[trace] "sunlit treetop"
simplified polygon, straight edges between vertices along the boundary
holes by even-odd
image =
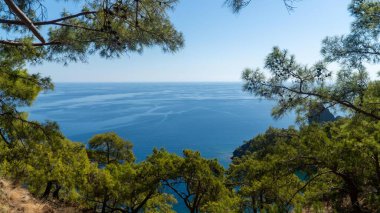
[[[108,133],[98,134],[93,136],[89,141],[89,145],[88,152],[90,159],[100,164],[106,165],[107,164],[123,162],[134,162],[135,158],[132,152],[132,143],[125,140],[113,132],[106,132]]]

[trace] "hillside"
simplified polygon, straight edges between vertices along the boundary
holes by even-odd
[[[29,193],[29,191],[19,186],[14,185],[8,181],[4,180],[0,180],[0,213],[62,213],[81,212],[72,207],[60,207],[53,203],[49,202],[45,202],[35,198]]]

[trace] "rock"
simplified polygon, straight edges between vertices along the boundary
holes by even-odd
[[[49,206],[45,205],[42,209],[42,213],[54,213],[55,211]]]
[[[314,123],[324,123],[337,120],[336,119],[336,117],[331,113],[329,109],[325,107],[321,104],[320,106],[310,112],[309,111],[308,122],[309,124]]]

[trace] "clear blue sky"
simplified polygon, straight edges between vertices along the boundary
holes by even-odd
[[[281,0],[255,0],[239,14],[233,14],[229,8],[223,6],[223,0],[182,0],[171,14],[172,20],[178,30],[183,31],[185,38],[185,47],[175,54],[164,53],[158,48],[146,49],[142,55],[131,53],[120,58],[110,60],[102,59],[97,56],[91,56],[87,64],[80,63],[64,66],[60,64],[46,63],[42,65],[31,67],[32,72],[39,72],[44,75],[51,76],[54,82],[141,82],[204,81],[208,82],[219,81],[239,81],[242,70],[247,67],[262,67],[265,56],[270,52],[272,47],[276,45],[287,49],[296,56],[299,62],[310,64],[321,59],[320,50],[321,40],[328,35],[339,35],[347,33],[350,28],[350,23],[352,19],[349,15],[347,9],[350,0],[304,0],[296,3],[297,8],[292,13],[288,13]],[[56,10],[63,8],[56,2],[54,6]]]

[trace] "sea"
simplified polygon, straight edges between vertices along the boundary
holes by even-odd
[[[216,158],[226,168],[231,160],[232,152],[246,141],[263,132],[269,127],[285,128],[295,123],[295,114],[289,114],[278,120],[271,118],[271,109],[275,105],[274,101],[260,99],[252,95],[242,91],[242,83],[55,83],[55,90],[41,93],[33,105],[25,110],[29,112],[30,119],[41,121],[51,120],[58,123],[65,136],[74,141],[85,143],[95,134],[113,131],[134,144],[133,150],[138,161],[144,160],[150,154],[154,148],[164,148],[170,152],[181,154],[184,149],[198,150],[205,158]]]

